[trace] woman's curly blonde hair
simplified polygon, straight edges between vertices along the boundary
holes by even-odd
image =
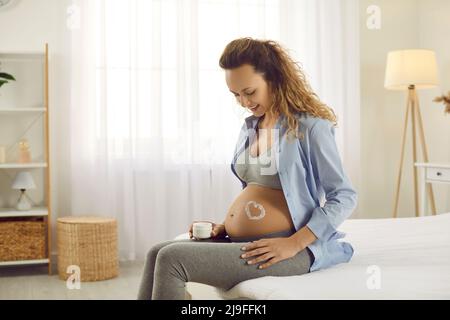
[[[287,120],[288,134],[292,134],[296,137],[302,139],[302,135],[298,136],[299,123],[294,114],[302,112],[309,114],[313,116],[328,120],[337,126],[337,118],[333,110],[321,101],[311,88],[300,65],[291,58],[287,52],[281,45],[274,41],[268,40],[258,40],[246,37],[234,40],[227,45],[220,59],[219,63],[221,68],[227,70],[234,69],[246,64],[253,66],[256,72],[262,74],[268,84],[273,96],[273,102],[268,111],[269,115],[274,115],[278,113],[284,114]]]

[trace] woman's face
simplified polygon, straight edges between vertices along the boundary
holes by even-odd
[[[259,117],[263,116],[269,109],[272,102],[268,83],[265,80],[261,74],[255,72],[253,66],[245,64],[235,69],[226,70],[226,82],[229,89],[236,98],[242,107],[246,108],[256,116]]]

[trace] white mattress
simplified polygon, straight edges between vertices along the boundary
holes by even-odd
[[[297,300],[308,299],[450,299],[450,213],[440,215],[415,218],[381,219],[364,219],[346,220],[338,230],[348,233],[344,240],[352,243],[355,250],[352,260],[348,263],[340,264],[330,268],[299,276],[285,277],[265,277],[244,281],[228,291],[224,291],[214,288],[216,294],[225,299],[245,298],[258,300],[271,299],[293,299]],[[377,275],[367,268],[373,265],[378,266],[380,273],[379,289],[373,287],[374,282],[369,282]]]

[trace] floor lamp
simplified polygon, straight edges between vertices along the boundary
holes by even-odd
[[[408,90],[406,110],[402,139],[399,171],[398,173],[394,204],[393,217],[397,218],[400,187],[402,174],[405,144],[407,128],[409,120],[409,113],[411,113],[412,137],[414,180],[415,212],[417,218],[419,215],[419,206],[417,168],[414,164],[417,162],[417,147],[416,143],[417,129],[416,122],[417,122],[424,162],[428,162],[428,154],[417,92],[418,89],[425,89],[432,88],[438,85],[437,65],[434,51],[429,50],[406,50],[392,51],[388,53],[385,78],[385,88],[389,90]],[[428,184],[427,189],[433,213],[436,214],[436,210],[433,191],[431,184]]]

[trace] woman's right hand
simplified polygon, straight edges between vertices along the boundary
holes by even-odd
[[[217,224],[213,222],[209,221],[195,221],[190,225],[189,230],[189,235],[190,239],[194,238],[194,239],[198,240],[194,237],[193,236],[193,224],[197,222],[208,222],[212,224],[211,240],[212,239],[221,239],[225,238],[227,234],[225,228],[224,224]]]

